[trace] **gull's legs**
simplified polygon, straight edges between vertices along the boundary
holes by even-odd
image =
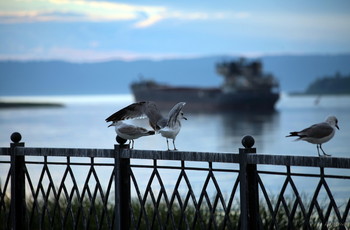
[[[131,145],[131,149],[135,148],[134,147],[134,140],[131,139],[129,142],[129,145]]]
[[[167,143],[168,151],[170,151],[168,140],[168,138],[166,138]]]
[[[332,156],[330,155],[325,153],[323,149],[322,148],[322,144],[319,144],[320,148],[325,156]]]
[[[173,139],[173,142],[174,150],[178,150],[177,149],[175,146],[175,139]]]
[[[319,144],[316,144],[317,149],[318,153],[319,158],[321,156],[319,152]]]

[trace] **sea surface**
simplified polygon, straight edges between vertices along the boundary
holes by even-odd
[[[187,112],[186,109],[192,105],[187,103],[183,110],[188,120],[182,122],[182,128],[176,140],[176,145],[179,150],[230,153],[238,153],[238,149],[242,147],[241,141],[243,136],[250,135],[254,137],[257,154],[317,156],[316,146],[302,141],[295,142],[293,138],[285,138],[290,131],[297,131],[316,123],[324,121],[328,115],[334,115],[338,118],[340,130],[337,131],[333,139],[323,145],[323,149],[334,157],[350,158],[350,96],[291,96],[282,94],[275,111],[268,113],[260,113],[256,111],[248,113],[237,110],[229,113],[225,112],[203,113]],[[65,103],[65,107],[51,108],[22,108],[0,109],[0,147],[10,147],[10,135],[14,132],[20,132],[26,147],[47,147],[94,148],[113,149],[115,143],[115,132],[113,128],[107,128],[106,117],[133,102],[133,97],[129,95],[110,95],[98,96],[91,95],[87,96],[59,96],[37,97],[1,97],[0,100],[14,101],[23,100],[40,102],[44,101]],[[135,149],[160,150],[167,150],[166,141],[161,135],[156,135],[135,140]],[[337,199],[349,200],[350,188],[350,180],[330,179],[329,184]],[[297,177],[295,182],[306,196],[311,196],[319,180]],[[278,176],[262,176],[269,192],[276,193],[280,190],[285,178]],[[218,177],[225,191],[225,183],[228,183],[226,192],[230,191],[234,179],[223,175]],[[285,171],[285,167],[265,166],[259,166],[260,170]],[[332,170],[325,173],[338,173],[349,176],[350,170]],[[6,168],[0,164],[0,181],[4,179]],[[170,186],[174,186],[176,178],[165,181]],[[297,168],[291,171],[310,170],[304,167]],[[203,176],[197,176],[193,173],[195,179],[204,180]],[[62,171],[58,170],[55,176],[59,178]],[[138,120],[141,124],[146,124],[145,120]],[[319,173],[319,169],[315,169],[312,173]],[[198,189],[201,187],[199,182]],[[103,169],[99,173],[103,173]]]

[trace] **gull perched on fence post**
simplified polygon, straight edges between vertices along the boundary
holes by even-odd
[[[135,148],[134,147],[134,139],[144,136],[154,135],[156,133],[152,130],[148,130],[142,127],[137,126],[130,124],[126,124],[125,122],[121,121],[114,121],[107,127],[114,126],[115,126],[115,130],[118,136],[126,140],[130,140],[131,144],[131,149]]]
[[[180,120],[183,119],[188,120],[183,114],[182,109],[186,103],[182,102],[177,103],[170,111],[167,118],[163,117],[160,112],[157,105],[154,102],[148,101],[134,103],[118,111],[107,118],[105,122],[113,121],[112,125],[123,120],[147,117],[150,125],[154,130],[159,133],[166,138],[167,142],[168,150],[169,150],[168,138],[173,140],[174,150],[177,150],[175,146],[175,140],[181,128],[181,124]],[[125,139],[132,138],[130,137],[120,135],[120,136]],[[138,134],[131,137],[138,136],[135,139],[140,137]],[[137,128],[142,128],[141,126]],[[117,132],[117,125],[116,130]]]
[[[316,145],[319,157],[320,156],[319,149],[321,149],[322,153],[326,156],[332,156],[330,155],[325,153],[323,149],[322,148],[322,144],[332,139],[335,133],[336,128],[339,129],[338,124],[338,119],[334,116],[330,116],[325,120],[327,121],[319,123],[311,126],[300,131],[290,132],[290,135],[286,136],[287,137],[294,137],[292,136],[300,137],[295,141],[302,140],[303,140]]]

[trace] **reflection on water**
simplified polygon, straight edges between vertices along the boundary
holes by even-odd
[[[246,135],[251,135],[255,138],[256,144],[254,144],[263,148],[264,144],[261,137],[266,135],[274,129],[278,129],[279,121],[279,111],[272,111],[270,112],[260,112],[252,113],[244,112],[226,113],[222,115],[223,136],[234,137],[235,139],[240,138]]]

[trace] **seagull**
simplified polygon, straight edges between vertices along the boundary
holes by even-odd
[[[174,150],[178,150],[177,149],[175,145],[175,141],[176,137],[180,131],[181,127],[181,123],[180,120],[182,119],[187,120],[187,119],[182,111],[182,109],[186,103],[185,102],[181,102],[177,104],[169,111],[168,118],[166,123],[165,126],[160,126],[160,128],[158,131],[162,136],[166,138],[167,143],[168,151],[170,150],[169,147],[168,139],[172,139]]]
[[[130,124],[128,124],[122,121],[114,121],[107,127],[114,126],[115,126],[115,130],[118,136],[119,137],[123,139],[128,140],[132,143],[131,149],[135,148],[134,147],[134,139],[144,136],[154,135],[155,133],[152,129],[152,131],[146,129],[142,127],[137,126]]]
[[[168,150],[170,150],[169,146],[168,139],[172,139],[173,141],[174,150],[177,150],[175,146],[175,140],[181,128],[181,124],[180,120],[183,119],[187,120],[182,111],[182,109],[186,103],[182,102],[177,103],[170,111],[167,117],[163,117],[159,110],[157,105],[153,102],[149,101],[143,101],[134,103],[118,111],[106,119],[107,122],[111,121],[114,122],[128,119],[148,117],[149,123],[153,130],[165,137],[167,141]]]
[[[326,156],[332,156],[330,155],[325,153],[323,149],[322,148],[322,144],[332,139],[335,133],[336,127],[339,131],[338,123],[338,119],[334,116],[329,116],[326,120],[326,121],[321,123],[315,124],[311,126],[300,131],[292,132],[289,133],[291,134],[285,137],[289,137],[293,136],[300,137],[295,141],[302,140],[303,140],[316,145],[319,157],[320,155],[321,157],[319,150],[320,148],[325,157]]]

